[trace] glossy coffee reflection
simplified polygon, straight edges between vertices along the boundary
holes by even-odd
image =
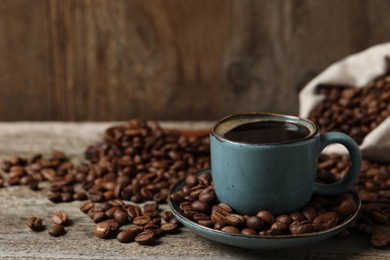
[[[309,135],[310,133],[309,129],[303,126],[296,124],[288,122],[272,121],[249,123],[238,126],[227,132],[224,136],[227,139],[236,142],[240,142],[254,144],[266,144],[285,143],[299,140],[303,139]]]

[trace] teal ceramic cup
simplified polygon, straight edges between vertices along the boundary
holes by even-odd
[[[296,210],[306,206],[314,193],[326,195],[338,194],[350,190],[357,178],[360,171],[361,161],[361,155],[358,145],[348,136],[339,132],[330,132],[321,134],[317,125],[309,120],[292,116],[264,113],[249,113],[229,116],[222,119],[211,128],[210,135],[212,176],[216,194],[219,201],[229,205],[240,214],[254,215],[260,210],[268,210],[276,215]],[[303,138],[292,140],[268,143],[254,143],[227,139],[227,134],[238,127],[251,124],[271,125],[276,122],[291,124],[305,129],[306,133]],[[319,153],[328,145],[333,143],[339,143],[346,147],[350,156],[350,164],[348,172],[341,180],[335,183],[327,184],[316,183],[316,176]]]

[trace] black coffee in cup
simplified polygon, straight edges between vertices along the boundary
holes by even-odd
[[[262,121],[260,122],[248,123],[240,125],[234,128],[227,132],[224,136],[227,139],[232,141],[239,142],[254,144],[265,144],[282,143],[286,143],[303,139],[309,135],[310,131],[304,126],[289,122],[271,121]]]

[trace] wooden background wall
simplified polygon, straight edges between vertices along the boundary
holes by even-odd
[[[332,63],[350,54],[364,49],[375,44],[390,41],[390,1],[383,0],[162,0],[0,0],[0,121],[27,120],[124,120],[135,117],[149,119],[172,120],[215,120],[227,114],[243,111],[269,111],[293,114],[298,114],[298,92],[308,81]]]

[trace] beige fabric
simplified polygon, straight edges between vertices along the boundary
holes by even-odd
[[[320,102],[322,101],[324,97],[315,93],[315,89],[318,84],[340,84],[361,87],[368,83],[374,78],[383,74],[386,68],[385,60],[385,56],[390,56],[390,43],[378,45],[361,52],[345,58],[333,64],[306,85],[302,90],[299,97],[300,103],[300,116],[307,117],[312,109]],[[390,118],[387,118],[383,123],[367,135],[360,146],[363,156],[374,159],[384,161],[390,161]],[[333,145],[327,148],[326,152],[345,153],[346,150],[339,145]]]

